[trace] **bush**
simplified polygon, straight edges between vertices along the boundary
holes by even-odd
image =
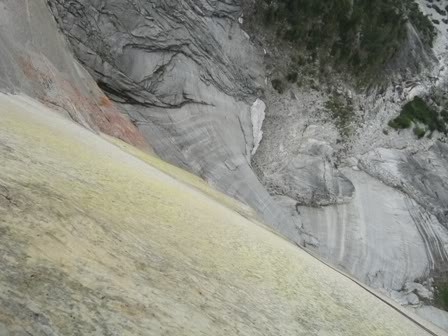
[[[288,82],[293,83],[297,82],[298,78],[298,73],[296,72],[290,72],[287,76],[286,78]]]
[[[441,116],[444,122],[447,123],[448,123],[448,110],[444,110],[441,112]]]
[[[326,109],[328,110],[338,129],[341,136],[347,138],[351,135],[352,129],[351,125],[353,120],[355,116],[353,107],[351,103],[340,97],[333,95],[325,104]]]
[[[409,19],[420,33],[421,33],[424,39],[430,47],[431,47],[436,36],[436,30],[434,26],[431,22],[428,17],[422,14],[417,3],[413,1],[408,1],[408,15]]]
[[[426,133],[426,130],[421,128],[417,126],[414,129],[414,134],[420,139],[424,137]]]
[[[435,289],[435,295],[434,302],[436,306],[443,309],[447,311],[448,309],[448,284],[446,280],[439,278],[441,279],[436,279],[436,281],[434,285]]]
[[[304,66],[307,62],[306,58],[303,55],[299,54],[296,56],[295,56],[292,58],[293,62],[299,66]]]
[[[401,129],[406,129],[411,127],[412,121],[412,120],[405,116],[401,116],[400,114],[400,116],[390,121],[389,121],[388,125],[396,130]]]
[[[286,88],[285,83],[280,79],[273,79],[271,83],[272,83],[273,88],[279,93],[281,94],[284,93],[284,92]]]
[[[428,17],[424,16],[413,0],[371,0],[367,1],[333,0],[258,0],[258,6],[262,9],[264,22],[275,29],[278,36],[298,46],[304,46],[308,52],[320,55],[326,58],[331,55],[326,61],[331,62],[340,69],[347,67],[355,73],[360,75],[369,72],[372,76],[378,70],[384,69],[384,65],[396,55],[402,44],[406,42],[407,34],[407,20],[411,21],[423,37],[423,41],[428,46],[432,45],[435,35],[435,29]]]
[[[446,122],[442,119],[439,118],[439,114],[433,109],[427,105],[425,101],[419,97],[415,97],[413,100],[404,105],[401,112],[399,116],[389,122],[389,126],[395,129],[402,129],[409,128],[414,121],[414,123],[419,122],[427,126],[430,131],[432,132],[436,130],[440,132],[446,132]]]
[[[264,24],[268,26],[272,25],[274,20],[274,10],[272,6],[268,6],[264,13]]]

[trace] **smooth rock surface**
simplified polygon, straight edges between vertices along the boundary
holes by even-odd
[[[414,309],[415,313],[423,318],[427,319],[435,325],[445,330],[448,330],[448,312],[439,309],[434,307],[428,306],[423,306]]]
[[[344,96],[353,104],[356,117],[350,125],[350,138],[344,138],[325,108],[330,94],[317,81],[309,88],[288,90],[283,98],[270,91],[262,92],[269,80],[264,73],[262,57],[270,57],[263,48],[256,48],[244,31],[239,1],[171,0],[156,1],[50,0],[49,4],[81,63],[113,101],[109,101],[93,82],[89,74],[74,61],[46,9],[44,1],[2,1],[0,36],[2,40],[0,68],[2,91],[24,92],[58,109],[86,127],[112,135],[141,146],[144,141],[129,120],[139,129],[161,157],[206,179],[211,185],[252,206],[266,221],[291,240],[312,247],[326,258],[373,286],[399,290],[407,282],[428,274],[447,270],[447,149],[438,135],[417,143],[411,131],[384,133],[387,122],[398,113],[401,106],[414,96],[426,93],[435,87],[445,90],[447,77],[446,24],[438,24],[439,33],[433,50],[423,50],[414,29],[408,47],[402,50],[399,68],[408,68],[413,72],[424,63],[428,69],[406,81],[405,75],[392,78],[389,86],[361,95],[339,83],[333,93]],[[260,118],[253,118],[252,107],[261,97],[266,104],[266,120],[260,130]],[[342,167],[364,170],[359,179]],[[409,52],[420,56],[420,60],[408,59]],[[429,14],[439,17],[421,1]],[[298,208],[302,204],[312,208]]]
[[[330,79],[316,74],[321,70],[308,62],[303,68],[297,67],[299,85],[284,80],[295,64],[277,61],[290,51],[268,40],[269,52],[265,59],[271,73],[268,82],[275,78],[283,79],[286,86],[282,95],[272,88],[266,91],[265,101],[267,106],[263,140],[252,161],[254,169],[262,182],[290,215],[301,219],[304,225],[300,227],[306,245],[312,247],[328,260],[371,285],[392,293],[392,289],[399,291],[408,281],[421,281],[434,274],[447,272],[448,212],[448,151],[446,136],[435,132],[432,137],[418,140],[411,129],[396,131],[388,126],[388,122],[399,114],[403,105],[414,97],[428,95],[436,89],[447,95],[448,43],[447,23],[436,24],[437,35],[433,49],[424,49],[414,27],[409,26],[409,42],[400,52],[387,81],[378,87],[373,86],[367,90],[356,90],[341,76],[334,74]],[[334,112],[328,107],[336,98],[345,103],[340,105],[340,113],[352,111],[342,128]],[[418,1],[425,13],[442,22],[439,16],[428,1]],[[314,77],[308,73],[309,68],[314,71]],[[364,171],[357,176],[354,171]]]
[[[318,252],[323,258],[340,267],[372,287],[400,290],[405,282],[409,279],[423,278],[428,275],[430,263],[425,245],[420,236],[419,229],[409,211],[415,212],[431,219],[418,205],[405,195],[377,181],[363,172],[358,172],[347,169],[343,171],[355,185],[356,191],[353,201],[347,204],[319,208],[299,207],[300,211],[304,219],[304,230],[319,239]]]
[[[251,109],[264,85],[264,81],[261,52],[252,45],[237,20],[240,13],[239,1],[223,1],[190,0],[174,1],[134,1],[131,6],[123,0],[91,1],[84,0],[70,1],[50,0],[51,7],[61,27],[70,41],[77,56],[120,109],[126,113],[140,130],[159,156],[202,177],[213,186],[253,207],[269,223],[285,235],[291,233],[290,240],[302,242],[295,229],[300,223],[285,215],[260,183],[250,167],[250,155],[260,139],[259,124],[254,138],[254,128],[251,118]]]
[[[0,254],[2,269],[0,276],[0,334],[5,335],[188,335],[354,335],[429,336],[428,329],[440,336],[444,333],[399,308],[380,300],[349,278],[333,270],[256,222],[246,207],[201,185],[197,178],[112,138],[103,138],[63,118],[34,100],[24,97],[0,95],[0,186]],[[409,317],[426,326],[427,330],[416,325]]]

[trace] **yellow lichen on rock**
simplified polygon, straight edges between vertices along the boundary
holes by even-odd
[[[414,323],[345,277],[326,266],[255,222],[253,213],[244,206],[208,188],[197,178],[120,143],[113,143],[55,114],[47,108],[27,98],[0,95],[0,259],[2,267],[0,274],[0,334],[65,335],[386,335],[420,336],[428,334]]]
[[[245,217],[252,219],[256,219],[257,217],[254,210],[246,205],[239,202],[213,189],[199,177],[159,159],[153,155],[151,155],[136,148],[121,140],[103,134],[103,137],[110,142],[115,144],[128,153],[144,161],[152,166],[177,179],[182,182],[187,183],[191,186],[205,193],[222,204],[227,206]]]

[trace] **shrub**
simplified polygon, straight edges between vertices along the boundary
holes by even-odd
[[[293,62],[299,66],[304,66],[307,62],[306,58],[303,55],[299,54],[296,56],[295,56],[292,58]]]
[[[284,93],[285,89],[286,89],[285,84],[281,79],[273,79],[272,82],[271,81],[273,87],[277,92],[281,94]]]
[[[426,133],[426,130],[417,126],[414,129],[414,134],[420,139],[424,137]]]
[[[419,122],[427,126],[431,132],[435,130],[442,132],[444,129],[444,122],[440,119],[438,114],[435,110],[428,106],[424,100],[419,97],[415,97],[413,100],[404,105],[400,114],[398,117],[389,122],[389,126],[397,129],[401,128],[402,129],[410,127],[412,122]]]
[[[435,29],[428,17],[423,14],[414,0],[376,0],[362,1],[340,0],[258,0],[257,4],[263,14],[263,21],[277,31],[277,35],[287,41],[294,43],[298,50],[304,51],[303,46],[311,54],[319,55],[341,69],[347,68],[359,75],[369,73],[373,76],[379,70],[384,69],[384,65],[396,55],[401,45],[406,42],[407,34],[407,20],[411,21],[421,34],[426,45],[432,45],[435,35]]]
[[[445,310],[448,310],[448,283],[444,280],[440,278],[441,279],[436,279],[436,281],[434,285],[435,287],[435,293],[434,302],[436,306]]]
[[[272,25],[274,20],[274,10],[272,6],[268,6],[264,13],[264,24],[268,26]]]
[[[441,116],[444,122],[447,123],[448,123],[448,110],[444,110],[441,112]]]
[[[408,15],[409,19],[420,33],[429,46],[432,46],[434,40],[436,36],[436,30],[434,26],[431,22],[429,18],[421,13],[419,6],[416,2],[407,0]]]
[[[347,138],[351,135],[352,129],[351,125],[353,120],[355,116],[353,107],[351,103],[340,97],[333,95],[325,104],[326,109],[329,111],[331,116],[334,121],[337,128],[342,136]]]
[[[398,129],[403,129],[410,128],[412,121],[408,118],[404,116],[399,116],[393,120],[389,121],[389,126],[397,130]]]
[[[287,76],[286,78],[288,82],[294,83],[297,82],[298,78],[298,73],[296,72],[290,72]]]

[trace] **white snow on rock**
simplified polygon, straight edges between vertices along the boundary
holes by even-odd
[[[254,155],[256,152],[261,142],[263,135],[262,127],[265,117],[265,111],[266,107],[265,103],[261,100],[257,99],[254,103],[251,108],[251,117],[253,128],[254,147],[251,154]]]

